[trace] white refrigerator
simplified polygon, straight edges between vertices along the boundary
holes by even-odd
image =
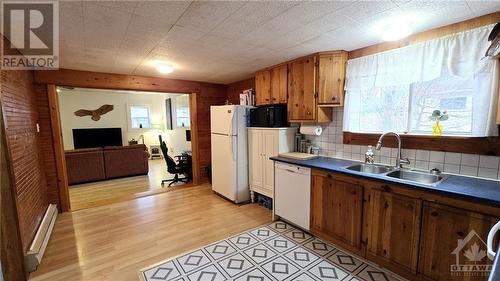
[[[236,105],[225,105],[223,106],[211,106],[210,110],[211,134],[211,159],[212,181],[212,189],[217,193],[236,203],[248,201],[250,197],[248,178],[247,134],[247,116],[249,113],[250,106]]]

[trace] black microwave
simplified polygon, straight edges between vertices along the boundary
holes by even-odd
[[[288,127],[287,114],[287,109],[286,105],[271,105],[269,106],[261,106],[254,108],[250,109],[250,127]]]

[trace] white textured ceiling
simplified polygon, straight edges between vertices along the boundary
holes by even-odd
[[[351,50],[381,42],[380,36],[372,28],[385,19],[396,16],[417,15],[420,20],[415,26],[415,33],[486,14],[500,10],[500,1],[412,1],[396,0],[391,1],[332,1],[326,2],[274,1],[244,2],[240,1],[222,2],[197,1],[193,2],[153,1],[80,1],[60,2],[60,55],[62,68],[103,72],[152,76],[222,83],[228,83],[250,77],[256,70],[300,56],[319,51],[343,49]],[[161,76],[151,65],[151,60],[165,60],[171,62],[176,68],[175,72]]]

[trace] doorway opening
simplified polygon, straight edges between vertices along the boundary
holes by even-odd
[[[68,87],[58,86],[57,93],[62,139],[66,164],[66,174],[68,181],[68,191],[72,211],[93,207],[163,192],[171,188],[191,183],[193,172],[191,130],[191,114],[189,94],[122,90],[112,90]],[[163,185],[161,181],[177,179],[179,180],[168,181]]]

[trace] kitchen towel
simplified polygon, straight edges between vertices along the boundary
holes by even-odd
[[[301,126],[300,129],[300,133],[306,135],[311,135],[320,136],[322,132],[322,127],[320,126]]]

